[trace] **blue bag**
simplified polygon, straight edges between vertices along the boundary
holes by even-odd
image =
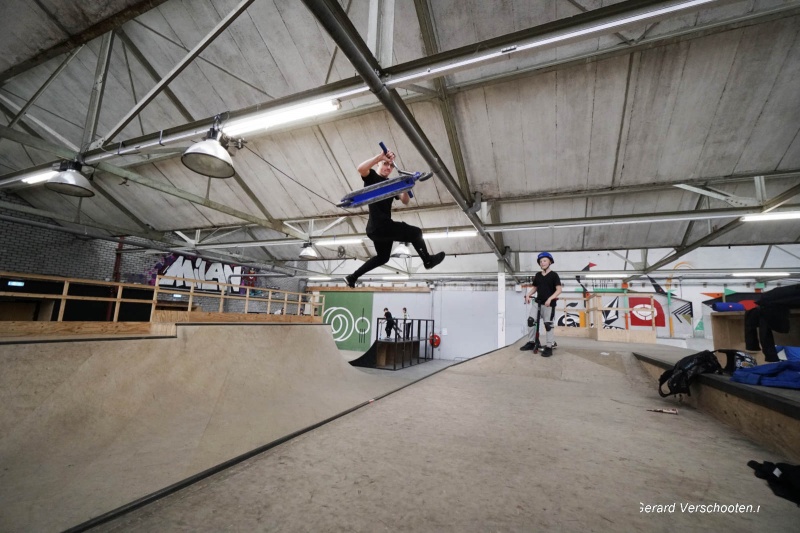
[[[712,306],[713,311],[744,311],[745,309],[744,305],[740,303],[736,302],[715,302]]]

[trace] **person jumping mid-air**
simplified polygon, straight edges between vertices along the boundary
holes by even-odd
[[[367,236],[373,241],[377,253],[376,257],[371,258],[352,274],[345,276],[345,282],[350,288],[354,288],[359,277],[389,261],[393,242],[411,243],[421,258],[426,269],[430,269],[442,262],[445,256],[444,251],[430,256],[426,246],[421,229],[403,222],[392,221],[391,210],[393,200],[398,199],[404,204],[408,204],[410,200],[408,193],[403,191],[400,195],[369,204],[369,217],[366,229]],[[392,151],[382,152],[358,165],[358,170],[366,187],[388,180],[388,176],[392,173],[395,155]],[[377,172],[373,167],[377,164]]]

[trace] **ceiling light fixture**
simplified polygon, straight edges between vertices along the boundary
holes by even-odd
[[[36,184],[47,181],[56,175],[59,171],[51,170],[45,170],[32,174],[27,177],[21,179],[21,181],[29,185]]]
[[[562,31],[548,37],[535,38],[516,44],[502,46],[484,54],[453,62],[429,66],[401,77],[387,80],[386,86],[393,88],[415,81],[441,76],[445,73],[459,70],[479,63],[506,58],[512,53],[544,47],[586,37],[598,33],[619,30],[629,25],[643,23],[673,13],[716,1],[717,0],[690,0],[671,3],[657,9],[643,8],[603,23],[588,23]]]
[[[586,278],[603,279],[608,279],[625,278],[631,276],[636,276],[641,275],[633,272],[629,274],[615,274],[611,273],[607,274],[589,274],[585,275]]]
[[[319,257],[318,253],[316,251],[312,246],[311,242],[303,243],[303,247],[299,255],[300,258],[305,259],[315,259]]]
[[[363,242],[363,239],[359,237],[352,238],[348,237],[336,238],[338,237],[332,237],[334,238],[315,240],[314,243],[315,245],[324,246],[332,246],[351,244],[359,244]]]
[[[341,102],[337,99],[325,99],[265,112],[261,114],[227,122],[224,126],[225,134],[232,136],[238,136],[271,128],[280,125],[333,112],[341,108]]]
[[[730,274],[734,277],[785,277],[791,274],[788,272],[738,272]]]
[[[424,233],[423,238],[428,240],[433,239],[451,238],[462,237],[475,237],[479,233],[475,230],[462,230],[450,231],[448,230],[443,232],[438,232]]]
[[[781,220],[800,219],[800,211],[788,211],[784,212],[773,212],[760,214],[748,215],[741,217],[741,222],[768,221]]]
[[[95,195],[93,190],[89,181],[80,171],[85,167],[76,161],[63,161],[60,166],[60,170],[45,182],[45,187],[48,189],[63,195],[78,197],[91,197]],[[91,166],[86,168],[91,171]]]
[[[204,140],[193,145],[186,149],[181,158],[182,163],[191,170],[202,175],[214,178],[231,178],[236,174],[233,166],[231,157],[227,150],[229,138],[219,130],[219,117],[215,117],[215,121]]]
[[[333,279],[329,276],[312,276],[307,278],[310,281],[330,281]]]
[[[381,277],[384,280],[398,280],[398,281],[410,279],[408,275],[389,275]]]
[[[398,244],[391,253],[391,257],[396,258],[408,258],[413,257],[407,245],[403,243],[398,243]]]

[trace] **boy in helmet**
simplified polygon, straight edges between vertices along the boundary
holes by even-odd
[[[530,303],[532,295],[536,294],[535,305],[531,306],[530,315],[528,319],[528,324],[531,329],[528,335],[528,342],[519,350],[534,350],[536,339],[536,323],[542,319],[546,332],[545,346],[540,354],[544,357],[551,356],[554,343],[554,331],[553,320],[557,299],[562,291],[562,285],[558,274],[551,269],[554,260],[551,254],[547,252],[542,252],[537,256],[537,261],[542,271],[535,275],[532,288],[524,297],[526,304]]]

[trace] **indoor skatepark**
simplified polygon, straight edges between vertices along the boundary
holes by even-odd
[[[790,379],[800,351],[800,0],[50,0],[1,3],[0,9],[0,532],[35,531],[778,531],[791,530],[799,508],[781,488],[800,461],[800,384]],[[682,394],[662,398],[658,377],[699,350],[718,350]],[[726,349],[750,383],[712,372]],[[760,373],[787,367],[784,379],[756,383]],[[769,463],[787,463],[777,481]]]
[[[128,513],[97,525],[96,530],[120,531],[323,530],[371,531],[376,528],[453,531],[556,529],[653,531],[677,528],[751,531],[756,525],[788,529],[795,518],[795,504],[777,497],[746,465],[748,460],[775,460],[780,456],[698,409],[658,397],[654,380],[631,352],[642,349],[654,357],[668,359],[689,351],[665,346],[564,339],[553,358],[543,358],[513,345],[449,367],[430,363],[406,369],[418,375],[353,368],[338,353],[326,325],[182,325],[173,339],[1,345],[5,365],[3,448],[3,530],[59,531],[83,524],[243,454],[359,406],[361,407]],[[762,510],[750,513],[641,513],[639,504],[753,504]],[[679,416],[646,411],[678,406]]]

